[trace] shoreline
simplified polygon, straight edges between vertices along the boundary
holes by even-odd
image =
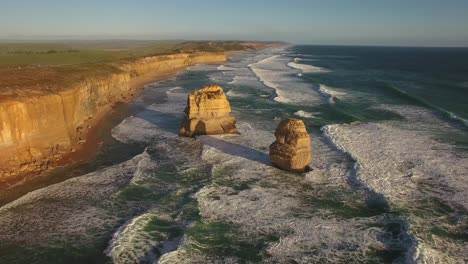
[[[45,174],[49,173],[55,169],[68,166],[91,159],[96,155],[100,147],[101,139],[100,132],[102,122],[111,116],[114,109],[118,103],[128,104],[144,89],[147,84],[158,82],[175,76],[181,72],[194,65],[207,64],[220,64],[227,60],[228,52],[220,53],[199,53],[193,55],[210,56],[215,56],[213,61],[189,62],[180,67],[175,67],[167,69],[150,71],[147,73],[141,74],[129,79],[126,83],[128,87],[126,95],[122,95],[122,97],[99,108],[92,116],[92,118],[85,120],[78,126],[83,129],[76,134],[77,141],[71,144],[70,150],[62,154],[57,158],[52,157],[47,160],[47,167],[36,170],[21,172],[13,176],[0,178],[0,191],[10,190],[22,185],[35,177],[40,177]],[[221,55],[223,59],[218,59]]]
[[[65,166],[71,163],[82,161],[87,159],[85,155],[88,154],[93,156],[99,147],[100,139],[99,132],[102,122],[105,122],[105,119],[112,115],[112,111],[117,103],[130,104],[135,97],[144,90],[146,85],[168,79],[177,75],[186,69],[177,69],[175,70],[160,72],[154,72],[133,78],[129,81],[130,90],[134,90],[136,92],[125,101],[117,102],[112,105],[105,107],[95,115],[95,117],[86,125],[90,128],[85,132],[86,136],[85,142],[81,145],[77,145],[76,151],[64,155],[58,162],[58,166]]]
[[[125,101],[116,103],[103,109],[88,123],[89,127],[86,133],[86,139],[84,143],[76,146],[76,151],[65,154],[54,166],[45,171],[38,173],[32,172],[18,177],[17,181],[8,182],[0,184],[0,207],[18,199],[29,192],[76,177],[77,175],[69,177],[61,177],[59,181],[56,174],[62,172],[61,170],[75,174],[75,167],[78,167],[97,157],[99,150],[104,147],[103,145],[105,138],[114,125],[113,119],[119,120],[129,115],[128,108],[133,100],[144,90],[146,85],[169,79],[185,71],[187,68],[169,71],[151,73],[136,77],[130,82],[131,88],[136,89],[136,93]],[[120,103],[122,105],[115,105]]]
[[[233,55],[247,51],[248,50],[233,50],[229,51],[212,53],[208,52],[200,52],[191,55],[217,55],[218,59],[207,61],[202,59],[194,60],[184,67],[167,70],[157,70],[135,76],[128,81],[129,90],[129,96],[124,97],[100,109],[94,114],[92,119],[84,121],[80,126],[87,128],[83,132],[85,139],[79,144],[73,144],[74,151],[65,153],[43,170],[20,173],[8,179],[2,179],[0,170],[0,206],[8,203],[20,197],[30,191],[50,185],[43,182],[51,182],[48,179],[57,177],[67,179],[69,177],[51,176],[53,174],[65,171],[69,171],[75,173],[76,167],[87,164],[88,161],[95,158],[102,146],[105,135],[112,126],[112,122],[107,119],[120,118],[128,115],[128,107],[130,102],[144,90],[146,85],[168,79],[179,74],[184,71],[189,67],[196,65],[218,65],[223,63]],[[276,44],[267,44],[254,47],[255,50],[267,49],[275,46],[284,46]],[[52,184],[60,182],[63,180],[53,180]],[[221,60],[218,58],[221,53],[225,57]],[[11,194],[18,190],[21,194]],[[151,57],[146,57],[141,60],[153,58]],[[129,65],[121,65],[123,68]],[[34,186],[36,181],[38,186]]]

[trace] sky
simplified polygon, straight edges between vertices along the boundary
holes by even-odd
[[[89,39],[169,39],[216,40],[275,40],[301,44],[367,45],[428,46],[468,46],[468,0],[315,0],[132,0],[0,0],[0,39],[59,39],[66,38]]]

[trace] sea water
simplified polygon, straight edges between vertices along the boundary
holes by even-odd
[[[31,192],[0,208],[0,263],[222,263],[463,263],[468,257],[468,177],[468,136],[467,132],[468,106],[468,49],[307,46],[291,46],[235,54],[222,66],[196,66],[171,79],[150,85],[131,104],[129,114],[109,132],[114,142],[90,164],[97,163],[90,172]],[[208,84],[218,84],[224,88],[238,122],[239,135],[201,136],[195,139],[179,138],[176,133],[183,118],[187,94]],[[274,140],[274,130],[281,120],[290,117],[303,118],[311,135],[313,154],[312,171],[301,175],[288,173],[273,167],[268,159],[268,147]],[[126,161],[99,162],[111,153],[119,151],[121,157],[129,156]],[[64,170],[64,179],[69,177]]]

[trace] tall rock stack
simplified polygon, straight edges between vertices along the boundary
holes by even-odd
[[[272,163],[276,166],[282,169],[294,172],[302,172],[308,169],[311,161],[311,144],[310,138],[303,121],[298,119],[290,118],[282,121],[278,126],[275,132],[276,141],[270,145],[270,158]]]
[[[179,136],[192,137],[198,135],[229,134],[237,134],[236,121],[235,117],[230,115],[231,109],[230,105],[221,87],[216,85],[211,85],[189,94],[185,111],[186,115],[181,125],[179,132]]]

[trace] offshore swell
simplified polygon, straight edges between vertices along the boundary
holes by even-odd
[[[389,50],[303,46],[297,46],[235,55],[223,66],[197,66],[172,79],[151,85],[133,103],[137,110],[112,130],[112,137],[128,146],[143,146],[146,150],[127,161],[32,192],[0,209],[1,246],[1,261],[19,259],[23,264],[34,260],[40,263],[83,262],[148,263],[285,262],[310,263],[350,261],[359,262],[418,262],[457,263],[466,259],[467,201],[468,187],[467,178],[466,130],[428,106],[388,89],[391,84],[413,96],[425,95],[422,99],[463,118],[466,113],[463,107],[463,76],[447,72],[435,80],[430,73],[439,69],[427,68],[425,60],[420,69],[413,64],[396,67],[392,58],[382,59]],[[224,86],[239,123],[240,136],[203,136],[193,140],[177,138],[177,130],[182,118],[187,93],[213,82]],[[301,116],[308,122],[313,142],[313,171],[300,178],[275,169],[269,164],[267,147],[274,139],[272,132],[279,120],[290,116]],[[432,94],[436,97],[441,83],[454,90],[452,97],[426,98]],[[410,52],[396,49],[397,54]],[[379,64],[372,59],[380,56]]]

